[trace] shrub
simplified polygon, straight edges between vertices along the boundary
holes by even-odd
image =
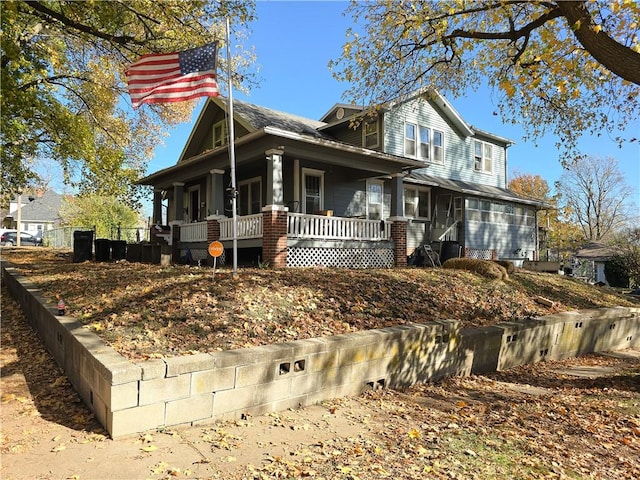
[[[620,288],[628,288],[630,281],[630,271],[626,259],[620,255],[615,255],[609,260],[605,262],[605,276],[610,286]]]
[[[444,261],[443,268],[454,269],[459,269],[473,272],[490,279],[508,279],[508,274],[506,268],[499,264],[493,261],[467,258],[454,258]]]
[[[516,268],[514,264],[512,262],[504,260],[496,260],[494,262],[501,266],[505,268],[508,274],[511,274],[515,272]]]

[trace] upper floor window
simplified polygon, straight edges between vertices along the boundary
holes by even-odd
[[[379,146],[379,135],[378,118],[371,120],[365,120],[363,129],[364,139],[363,143],[365,148],[374,148]]]
[[[414,157],[424,160],[440,163],[444,162],[444,133],[421,125],[407,123],[405,126],[405,156]]]
[[[444,133],[440,131],[434,130],[433,133],[433,155],[432,159],[434,162],[441,163],[444,161]]]
[[[406,156],[416,156],[416,133],[417,127],[415,124],[407,123],[405,126],[405,133],[404,148]]]
[[[476,140],[474,143],[474,170],[480,172],[491,173],[493,166],[493,145],[488,143]]]
[[[223,120],[213,125],[213,148],[221,146],[226,145],[227,141],[226,137],[227,137],[226,133],[227,129],[226,122],[227,121]]]

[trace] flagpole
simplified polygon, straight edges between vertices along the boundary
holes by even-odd
[[[237,236],[238,230],[237,207],[237,198],[235,156],[235,143],[234,126],[233,103],[231,68],[230,39],[230,21],[227,16],[226,23],[227,64],[228,70],[228,95],[229,141],[229,156],[231,169],[230,173],[231,177],[232,206],[233,224],[233,277],[237,276]]]

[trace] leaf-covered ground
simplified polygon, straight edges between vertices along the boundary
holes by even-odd
[[[419,268],[376,270],[354,270],[319,268],[271,270],[265,269],[240,269],[235,278],[230,270],[213,271],[208,267],[166,266],[121,262],[94,262],[72,263],[72,254],[44,248],[2,248],[2,257],[14,265],[43,291],[55,306],[57,294],[65,299],[68,314],[78,318],[122,354],[133,360],[268,344],[441,319],[454,319],[469,327],[486,325],[544,315],[558,311],[613,306],[639,306],[638,299],[611,289],[591,286],[577,280],[553,274],[539,274],[520,270],[505,281],[493,281],[472,273],[454,270]],[[536,301],[539,296],[554,302],[551,307]]]
[[[116,479],[196,479],[255,480],[286,479],[341,480],[418,479],[561,479],[634,480],[640,478],[640,351],[629,351],[528,365],[489,375],[447,379],[402,390],[375,390],[358,397],[331,400],[315,406],[233,421],[153,432],[117,440],[109,440],[29,326],[19,308],[3,287],[2,292],[0,444],[2,480],[41,479],[107,480]]]

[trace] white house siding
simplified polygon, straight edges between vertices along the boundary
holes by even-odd
[[[505,170],[506,155],[505,147],[487,138],[478,137],[478,139],[494,145],[493,158],[493,170],[491,174],[475,172],[473,159],[474,137],[465,137],[449,123],[441,113],[438,107],[423,99],[416,99],[396,106],[392,111],[384,112],[384,152],[404,157],[404,131],[405,123],[412,123],[444,132],[444,163],[425,162],[425,170],[421,173],[446,178],[505,188],[506,185]]]
[[[536,249],[535,240],[535,227],[523,225],[510,225],[467,221],[465,229],[465,244],[466,248],[485,250],[484,249],[496,250],[499,258],[510,258],[519,257],[526,258],[533,260],[533,253]]]

